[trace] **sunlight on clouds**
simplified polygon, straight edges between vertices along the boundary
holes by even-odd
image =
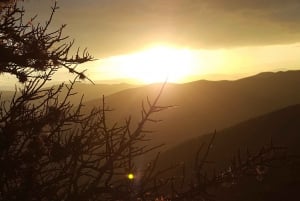
[[[118,83],[123,82],[135,84],[144,84],[156,82],[163,82],[168,78],[168,82],[182,83],[202,79],[216,80],[225,79],[235,79],[258,73],[263,71],[294,70],[300,69],[299,51],[300,43],[295,44],[264,46],[255,46],[218,49],[199,49],[199,50],[184,48],[178,48],[168,45],[156,45],[135,53],[110,57],[101,59],[79,66],[78,69],[83,70],[87,69],[86,75],[94,81],[106,81],[103,83]],[[5,89],[14,89],[17,80],[12,75],[1,75],[0,88]],[[74,75],[70,74],[67,71],[61,70],[53,77],[53,82],[72,80]]]
[[[170,82],[180,82],[184,81],[186,77],[193,73],[197,67],[201,66],[201,61],[196,53],[190,50],[186,49],[178,49],[166,46],[155,46],[150,48],[143,51],[132,54],[113,57],[110,58],[105,61],[106,65],[116,76],[138,80],[145,83],[164,82],[166,79]]]
[[[169,82],[187,82],[208,77],[210,80],[212,76],[204,76],[209,75],[219,74],[216,78],[221,79],[235,79],[237,74],[251,75],[261,71],[272,71],[283,68],[292,69],[299,69],[300,65],[298,51],[300,46],[298,42],[297,44],[264,46],[258,46],[240,47],[228,49],[218,49],[204,50],[186,49],[175,48],[171,46],[153,46],[142,51],[130,54],[111,57],[99,60],[93,64],[94,72],[90,74],[93,80],[112,80],[123,79],[130,80],[141,83],[164,82],[167,78]],[[219,75],[225,75],[224,78],[220,77]],[[227,75],[233,75],[231,78]]]

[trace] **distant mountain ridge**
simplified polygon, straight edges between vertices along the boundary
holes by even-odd
[[[159,103],[161,105],[173,105],[177,106],[161,113],[155,116],[164,122],[154,125],[150,125],[147,129],[158,131],[148,137],[155,139],[154,142],[163,142],[172,146],[191,138],[217,129],[218,130],[228,127],[237,123],[281,108],[300,103],[300,71],[285,71],[287,72],[267,73],[261,73],[257,75],[233,81],[209,81],[203,80],[182,84],[167,84]],[[137,119],[140,114],[142,100],[149,96],[151,100],[156,96],[162,84],[153,84],[151,85],[124,90],[111,95],[106,98],[106,104],[116,110],[108,115],[112,121],[122,121],[127,116],[132,115],[133,119]],[[87,109],[99,104],[99,100],[86,102]]]
[[[76,82],[73,87],[72,93],[76,93],[76,94],[69,97],[69,100],[74,104],[79,104],[79,102],[82,96],[84,96],[83,99],[84,102],[102,98],[102,96],[106,96],[105,97],[123,90],[131,88],[139,87],[141,85],[135,85],[123,83],[115,84],[88,84],[77,82]],[[9,100],[13,97],[14,91],[1,91],[0,89],[0,93],[2,93],[2,100]],[[63,98],[67,93],[67,88],[64,87],[61,92],[60,97]],[[56,88],[60,85],[57,84],[52,87]],[[51,87],[53,86],[46,86],[46,89]],[[64,82],[69,86],[71,85],[66,83],[68,82]]]
[[[160,105],[174,105],[177,106],[154,116],[164,121],[157,124],[149,124],[146,129],[157,131],[149,135],[149,138],[153,139],[153,143],[165,143],[170,147],[199,135],[210,132],[216,129],[219,130],[234,125],[239,122],[285,107],[291,105],[300,104],[300,71],[286,71],[284,72],[268,73],[268,72],[257,74],[257,75],[233,81],[213,81],[201,80],[183,84],[167,84],[165,89],[159,102]],[[148,95],[152,101],[161,88],[161,84],[154,84],[146,86],[129,85],[125,84],[110,85],[100,84],[92,85],[76,83],[75,89],[79,94],[70,98],[72,103],[77,104],[82,94],[85,94],[84,101],[86,111],[92,107],[101,103],[103,93],[106,98],[106,105],[115,110],[107,115],[112,122],[118,121],[122,121],[130,115],[136,120],[140,117],[141,106],[142,100],[146,100]],[[10,93],[5,92],[5,96]]]
[[[96,99],[100,99],[104,96],[108,96],[113,94],[127,89],[139,87],[141,85],[135,85],[123,83],[115,84],[88,84],[77,82],[76,82],[74,86],[73,92],[74,92],[78,93],[76,95],[72,97],[71,95],[70,100],[73,103],[78,104],[79,101],[82,95],[83,97],[84,95],[83,100],[85,102]],[[61,94],[62,95],[66,94],[66,89],[64,89]]]

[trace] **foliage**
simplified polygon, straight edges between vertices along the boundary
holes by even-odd
[[[129,129],[130,121],[128,120],[125,125],[115,125],[108,127],[106,123],[106,110],[103,103],[103,107],[94,109],[87,115],[81,114],[82,106],[81,102],[78,106],[73,106],[68,101],[74,81],[68,89],[69,93],[65,96],[63,100],[59,101],[59,93],[65,85],[61,85],[56,89],[40,89],[42,83],[35,79],[25,85],[21,96],[14,98],[6,111],[4,105],[0,114],[1,133],[1,145],[0,149],[1,177],[0,187],[2,200],[99,200],[113,196],[118,199],[125,198],[130,190],[126,175],[134,170],[133,159],[153,149],[145,147],[138,143],[144,139],[145,135],[143,128],[145,123],[150,120],[150,115],[163,109],[156,106],[157,100],[150,104],[136,129],[132,131]]]
[[[83,105],[81,101],[76,107],[67,100],[74,94],[72,90],[76,80],[86,78],[83,72],[79,72],[74,68],[79,64],[93,59],[85,50],[80,57],[78,50],[75,56],[68,57],[73,43],[61,43],[68,37],[62,37],[63,25],[59,30],[49,33],[47,31],[57,7],[55,3],[49,20],[44,27],[39,24],[29,23],[23,25],[23,18],[24,10],[20,10],[16,4],[1,10],[0,36],[1,64],[0,72],[10,73],[17,76],[20,82],[24,83],[23,87],[19,89],[20,95],[16,94],[10,102],[1,101],[0,117],[0,200],[93,200],[130,199],[133,184],[125,176],[135,170],[134,161],[136,157],[144,154],[157,147],[148,147],[142,143],[145,137],[144,125],[149,121],[153,121],[149,116],[166,108],[157,106],[160,93],[153,103],[148,100],[148,109],[143,107],[141,120],[135,129],[131,130],[129,118],[124,125],[113,124],[110,128],[107,124],[106,114],[107,110],[103,99],[102,107],[95,108],[87,114],[82,112]],[[66,68],[72,73],[77,74],[76,78],[68,85],[62,84],[58,87],[44,88],[45,84],[59,68]],[[65,86],[68,92],[63,98],[60,92]]]
[[[49,78],[48,73],[50,70],[55,71],[62,67],[67,69],[72,73],[78,74],[80,79],[86,78],[83,73],[76,70],[76,65],[92,60],[92,58],[86,50],[86,48],[80,56],[79,47],[76,54],[77,55],[69,57],[69,52],[74,43],[74,41],[67,43],[63,43],[68,37],[62,37],[62,31],[65,25],[62,25],[58,30],[48,33],[50,23],[56,10],[58,9],[56,2],[55,2],[49,19],[44,26],[40,24],[34,25],[35,16],[28,22],[24,22],[24,10],[17,7],[17,4],[9,5],[5,8],[0,10],[0,52],[1,56],[0,61],[0,73],[9,73],[16,76],[20,82],[24,83],[30,78],[38,78],[45,79]]]

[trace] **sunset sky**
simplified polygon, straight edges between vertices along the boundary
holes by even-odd
[[[163,0],[58,0],[60,8],[53,21],[53,29],[62,24],[68,24],[65,33],[76,40],[76,45],[83,48],[87,47],[92,55],[100,60],[81,66],[88,69],[88,74],[93,80],[138,79],[147,82],[157,81],[169,76],[171,81],[173,75],[175,83],[196,80],[207,74],[213,74],[224,75],[223,79],[234,78],[239,75],[247,75],[265,71],[300,69],[300,0],[294,0]],[[51,0],[32,0],[24,2],[28,17],[38,13],[38,20],[43,21],[50,13]],[[155,76],[161,74],[161,78],[145,80],[148,76]],[[58,81],[64,77],[62,72],[57,77]],[[183,78],[178,78],[178,74],[184,74]],[[163,66],[160,61],[165,58]],[[165,72],[173,69],[173,73]],[[156,68],[150,69],[156,63]],[[170,70],[162,70],[166,67]],[[222,78],[216,75],[216,79]]]

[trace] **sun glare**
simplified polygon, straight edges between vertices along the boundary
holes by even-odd
[[[127,177],[129,180],[133,180],[134,178],[134,174],[133,173],[129,173],[127,176]]]
[[[142,82],[147,83],[163,82],[167,80],[169,82],[179,82],[184,81],[184,79],[192,73],[194,69],[197,65],[197,60],[191,50],[185,49],[177,49],[172,47],[164,46],[156,46],[140,52],[128,55],[121,56],[114,59],[117,59],[120,66],[118,70],[120,75],[124,77],[138,80]]]

